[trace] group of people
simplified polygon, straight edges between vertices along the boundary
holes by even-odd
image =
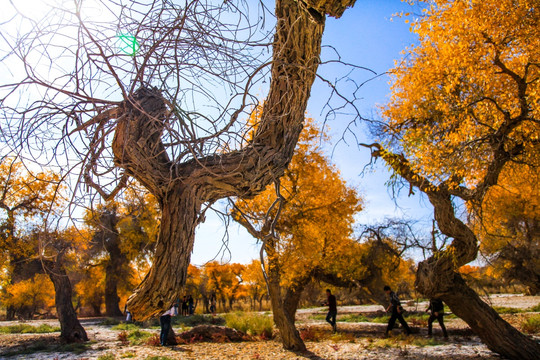
[[[389,286],[384,286],[383,289],[389,298],[390,303],[386,309],[386,311],[391,313],[385,333],[387,337],[395,325],[396,320],[400,322],[404,330],[407,335],[411,334],[411,330],[407,323],[403,317],[404,310],[396,293],[392,291]],[[448,334],[444,322],[444,305],[442,300],[434,298],[430,300],[429,305],[426,311],[430,312],[430,316],[428,320],[428,336],[432,336],[432,324],[436,319],[439,323],[444,337],[447,338]],[[326,289],[327,298],[327,302],[324,304],[329,307],[326,320],[332,327],[333,331],[337,331],[336,321],[337,313],[337,304],[335,295],[332,294],[330,289]]]
[[[181,315],[185,316],[189,316],[194,314],[194,300],[191,294],[187,296],[184,296],[181,305]]]

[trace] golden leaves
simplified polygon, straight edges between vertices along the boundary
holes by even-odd
[[[392,98],[383,111],[389,125],[388,133],[401,139],[401,145],[416,172],[429,177],[435,183],[453,178],[464,179],[466,183],[474,184],[485,174],[492,151],[489,139],[494,134],[512,118],[524,117],[521,124],[509,136],[517,142],[528,142],[532,135],[540,132],[538,121],[530,121],[538,118],[539,106],[540,71],[538,65],[540,61],[540,16],[537,2],[527,0],[453,1],[436,0],[426,11],[426,16],[413,23],[413,31],[419,35],[420,45],[406,51],[407,60],[399,63],[393,71]]]

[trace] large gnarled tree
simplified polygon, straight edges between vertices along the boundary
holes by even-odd
[[[98,16],[82,2],[75,2],[71,10],[58,7],[54,11],[63,11],[62,18],[49,13],[40,20],[27,19],[22,31],[5,32],[3,48],[10,50],[4,61],[17,61],[25,75],[14,80],[14,85],[5,87],[0,100],[5,113],[2,129],[5,142],[18,139],[13,150],[42,162],[52,161],[61,166],[77,157],[79,161],[70,171],[80,170],[79,177],[106,198],[114,196],[129,176],[135,177],[157,198],[162,212],[161,227],[152,268],[128,302],[130,309],[139,320],[159,314],[184,284],[197,224],[204,220],[204,209],[218,199],[229,196],[251,196],[282,175],[290,160],[303,123],[305,108],[320,60],[321,39],[326,15],[339,17],[355,0],[298,1],[278,0],[275,8],[276,25],[272,44],[250,21],[253,11],[243,2],[229,1],[212,4],[193,1],[180,6],[165,0],[146,4],[120,1],[103,3]],[[253,85],[268,73],[267,64],[271,64],[269,91],[257,131],[249,143],[242,139],[239,119],[253,97],[249,93]],[[39,98],[18,102],[15,98],[19,89],[30,90],[40,88]],[[33,144],[34,138],[41,144],[37,150],[46,150],[38,155]],[[272,59],[264,59],[268,47],[272,47]],[[261,23],[268,14],[261,12]]]
[[[434,2],[423,19],[414,24],[413,29],[420,35],[420,45],[412,49],[407,60],[394,70],[393,98],[385,109],[387,143],[383,146],[376,144],[371,145],[374,156],[383,158],[395,173],[426,195],[434,208],[434,214],[439,230],[445,235],[453,239],[451,244],[419,264],[416,283],[418,290],[427,297],[438,297],[444,300],[456,315],[465,320],[491,350],[513,359],[536,359],[540,350],[540,345],[508,324],[467,285],[457,271],[459,267],[476,259],[479,245],[477,236],[458,212],[459,200],[480,209],[488,191],[503,180],[501,174],[513,164],[527,163],[538,171],[540,68],[540,9],[537,1],[451,1],[442,0]]]

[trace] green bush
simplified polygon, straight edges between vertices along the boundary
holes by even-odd
[[[124,331],[137,330],[141,328],[142,327],[137,324],[131,323],[121,323],[112,327],[111,326],[111,330],[120,330]]]
[[[492,308],[500,314],[511,314],[520,313],[524,311],[518,308],[506,307],[499,306],[495,306]]]
[[[538,303],[538,304],[530,309],[531,312],[540,312],[540,303]]]
[[[272,334],[273,326],[273,321],[271,317],[257,314],[253,313],[248,313],[238,312],[234,313],[225,315],[226,325],[237,330],[245,333],[249,335],[254,335],[261,336],[267,338],[271,338]]]
[[[378,323],[387,323],[390,317],[391,316],[385,315],[381,316],[379,316],[372,319],[371,322]]]
[[[146,343],[150,337],[152,337],[154,334],[150,332],[138,330],[134,330],[129,332],[127,338],[131,344],[136,345],[140,345]]]
[[[536,334],[540,332],[540,314],[536,314],[538,315],[534,315],[523,322],[522,327],[524,332],[531,334]]]
[[[371,320],[365,316],[361,314],[348,314],[350,315],[338,316],[338,321],[343,322],[351,322],[355,323],[360,322],[368,322]]]
[[[61,331],[59,327],[53,327],[47,324],[43,324],[39,326],[34,326],[26,324],[17,324],[15,325],[4,326],[0,327],[0,333],[11,333],[9,334],[18,333],[48,333]]]

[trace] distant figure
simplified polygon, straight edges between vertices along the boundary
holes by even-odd
[[[126,316],[126,322],[132,322],[132,315],[130,311],[128,310],[127,305],[126,303],[124,310],[124,312]]]
[[[182,301],[181,308],[181,315],[183,316],[187,316],[188,314],[188,305],[187,298],[188,297],[184,296]]]
[[[193,315],[194,313],[194,300],[192,296],[190,294],[188,297],[188,305],[189,315]]]
[[[402,314],[403,312],[403,308],[397,295],[393,292],[389,286],[384,286],[384,290],[389,297],[390,303],[386,310],[386,312],[392,311],[391,316],[388,322],[387,328],[385,332],[385,336],[388,336],[390,331],[392,330],[395,324],[396,318],[400,322],[404,329],[407,335],[411,335],[411,330],[408,325],[404,319]]]
[[[327,298],[327,302],[323,305],[327,305],[329,308],[326,318],[326,321],[331,325],[334,332],[337,332],[336,318],[337,316],[337,306],[336,297],[332,294],[330,289],[326,289]]]
[[[212,294],[210,301],[210,311],[215,317],[216,313],[216,299],[215,294]]]
[[[432,311],[428,320],[428,336],[432,336],[432,325],[435,319],[437,319],[443,332],[444,337],[447,338],[448,334],[446,328],[444,324],[444,305],[442,300],[435,298],[430,300],[429,306],[425,311]]]
[[[174,303],[169,310],[168,310],[160,316],[160,323],[161,329],[160,338],[160,342],[162,346],[166,346],[167,344],[168,335],[171,327],[171,317],[174,316],[178,315],[178,304]]]

